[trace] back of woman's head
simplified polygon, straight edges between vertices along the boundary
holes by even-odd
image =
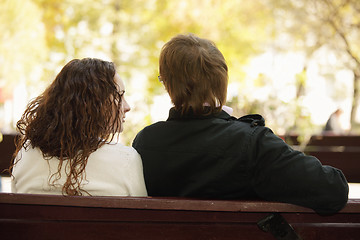
[[[108,139],[121,129],[120,111],[121,99],[118,87],[114,79],[116,70],[113,63],[98,59],[86,58],[81,60],[75,59],[66,64],[48,88],[38,97],[29,104],[21,119],[17,122],[17,128],[23,136],[17,147],[17,152],[23,147],[36,147],[41,150],[45,158],[57,157],[60,161],[58,172],[52,176],[53,183],[61,177],[60,172],[63,162],[69,171],[63,190],[63,194],[74,195],[81,195],[80,183],[83,178],[83,174],[89,155],[102,145]]]
[[[181,109],[183,113],[187,113],[191,107],[195,115],[202,115],[220,111],[226,100],[228,77],[228,69],[224,57],[212,41],[200,38],[192,34],[187,35],[177,35],[164,45],[160,55],[159,64],[159,69],[161,78],[167,90],[176,109]]]

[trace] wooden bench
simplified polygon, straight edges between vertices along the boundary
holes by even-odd
[[[284,136],[282,137],[287,143],[295,148],[303,151],[307,154],[317,157],[321,161],[323,165],[330,165],[342,170],[344,174],[349,182],[360,183],[360,136],[333,136],[319,135],[317,136],[312,136],[303,149],[299,149],[300,143],[298,140],[298,136]]]
[[[0,193],[0,219],[1,239],[62,239],[177,239],[181,240],[192,239],[245,239],[257,240],[266,239],[296,239],[311,240],[332,239],[343,240],[360,238],[360,199],[351,199],[343,210],[332,216],[320,216],[310,209],[289,204],[273,202],[255,201],[233,201],[166,198],[136,197],[68,197],[52,195],[41,195]]]
[[[306,143],[305,151],[318,151],[323,150],[321,151],[343,152],[360,152],[360,135],[312,135]],[[301,136],[295,135],[284,135],[286,136],[279,136],[284,140],[290,145],[294,146],[295,148],[300,146],[301,142],[300,140]]]

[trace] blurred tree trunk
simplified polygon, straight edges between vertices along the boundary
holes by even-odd
[[[355,127],[356,123],[356,117],[359,105],[360,95],[360,72],[359,74],[360,65],[359,65],[357,71],[355,69],[354,74],[353,84],[354,86],[353,93],[353,97],[351,111],[350,120],[352,129]]]
[[[121,2],[123,1],[114,1],[113,6],[114,14],[113,23],[112,21],[113,27],[113,29],[111,41],[111,58],[113,62],[114,62],[116,66],[120,66],[120,54],[121,54],[118,48],[117,44],[119,36],[121,29],[121,25],[119,17],[121,9]]]
[[[339,35],[342,40],[344,44],[346,53],[353,62],[353,64],[345,64],[352,70],[354,78],[353,81],[353,91],[351,111],[350,115],[350,119],[351,129],[353,129],[356,124],[356,114],[359,106],[360,94],[360,53],[356,52],[356,47],[353,42],[351,45],[351,34],[346,32],[346,28],[342,25],[339,24],[337,19],[329,18],[329,22],[335,32]],[[352,28],[359,34],[360,30],[360,23],[356,24],[352,24]],[[360,9],[353,8],[360,14]]]

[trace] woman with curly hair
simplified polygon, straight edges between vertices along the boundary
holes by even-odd
[[[116,141],[115,136],[122,131],[126,112],[131,110],[125,99],[125,87],[112,62],[103,61],[99,59],[86,58],[81,60],[75,59],[66,64],[48,88],[39,96],[30,102],[21,118],[17,123],[17,128],[21,135],[16,144],[16,150],[14,154],[14,163],[11,168],[12,174],[12,192],[43,194],[86,195],[97,195],[146,196],[147,194],[144,182],[140,155],[131,147],[124,146]]]

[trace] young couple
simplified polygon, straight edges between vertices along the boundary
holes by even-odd
[[[226,101],[228,78],[228,70],[224,57],[212,41],[190,34],[176,36],[163,46],[159,61],[160,80],[164,85],[174,105],[167,120],[155,123],[145,128],[137,134],[132,147],[124,146],[113,140],[114,136],[123,130],[125,115],[131,109],[125,99],[125,86],[116,71],[113,63],[95,59],[73,60],[66,64],[49,87],[41,95],[31,102],[17,125],[22,137],[17,144],[15,163],[12,168],[12,192],[74,195],[163,196],[175,196],[214,199],[260,199],[291,203],[311,208],[320,213],[335,213],[344,207],[348,198],[348,184],[342,172],[330,166],[324,166],[316,158],[294,150],[265,126],[264,119],[259,115],[249,115],[236,119],[222,109]]]

